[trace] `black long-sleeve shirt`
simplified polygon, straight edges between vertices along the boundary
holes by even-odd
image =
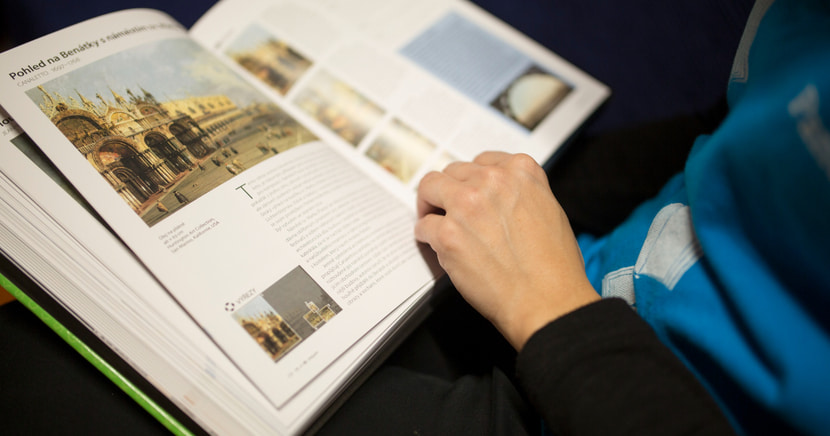
[[[533,405],[542,415],[548,427],[557,435],[730,435],[734,433],[728,421],[707,391],[677,357],[661,343],[653,331],[622,299],[606,299],[581,308],[547,325],[532,336],[518,356],[517,371],[521,385]]]

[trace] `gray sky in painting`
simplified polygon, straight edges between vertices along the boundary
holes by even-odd
[[[129,98],[125,90],[130,89],[136,94],[140,93],[140,87],[151,93],[161,102],[198,96],[225,95],[242,108],[255,101],[267,101],[260,93],[245,83],[238,75],[191,41],[184,39],[170,39],[144,45],[105,58],[61,76],[42,85],[48,92],[58,92],[63,96],[78,99],[76,91],[98,104],[95,95],[99,93],[107,100],[112,101],[111,89],[125,98]],[[35,88],[26,92],[34,101],[41,102],[42,93]]]

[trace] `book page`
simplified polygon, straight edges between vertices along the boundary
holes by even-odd
[[[453,160],[470,160],[483,151],[494,150],[529,154],[543,165],[608,96],[609,89],[572,65],[470,3],[456,0],[363,0],[344,2],[333,0],[222,0],[202,17],[190,31],[194,38],[233,62],[285,107],[298,108],[298,117],[344,154],[402,197],[411,199],[421,177],[428,171],[440,169]]]
[[[99,222],[91,208],[35,145],[17,127],[15,122],[0,109],[0,229],[0,252],[25,272],[48,293],[184,411],[206,429],[223,429],[234,434],[294,434],[307,427],[350,381],[388,336],[422,299],[422,294],[414,296],[358,342],[282,408],[275,409],[215,345],[103,223]]]
[[[147,10],[134,10],[100,17],[1,54],[2,64],[8,66],[7,78],[0,81],[1,102],[97,212],[216,343],[273,404],[281,408],[350,347],[410,297],[429,288],[438,273],[431,257],[424,255],[412,236],[414,207],[362,175],[360,167],[345,159],[328,143],[326,132],[305,124],[302,111],[264,93],[190,39],[168,16]]]
[[[94,212],[25,134],[16,128],[16,123],[0,109],[0,212],[0,252],[24,272],[48,294],[168,397],[174,403],[205,428],[227,428],[237,434],[264,432],[284,432],[286,419],[278,414],[239,371],[122,244],[95,216]]]

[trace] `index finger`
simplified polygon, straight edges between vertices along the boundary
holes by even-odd
[[[454,181],[451,177],[441,172],[433,171],[423,176],[418,186],[417,193],[417,210],[418,218],[421,218],[428,214],[442,214],[445,209],[445,200],[447,197],[447,192]]]

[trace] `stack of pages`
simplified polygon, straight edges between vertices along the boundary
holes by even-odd
[[[528,154],[545,163],[608,96],[607,87],[466,1],[221,0],[188,32],[162,12],[143,9],[117,12],[82,23],[0,54],[6,77],[0,81],[0,104],[4,110],[0,145],[0,251],[15,271],[2,271],[9,277],[21,274],[38,289],[37,294],[58,304],[200,428],[188,429],[90,350],[86,356],[175,432],[197,430],[217,434],[294,434],[313,429],[421,311],[442,275],[429,249],[414,242],[415,191],[422,174],[491,149]],[[34,309],[38,305],[15,285],[8,277],[1,283]]]

